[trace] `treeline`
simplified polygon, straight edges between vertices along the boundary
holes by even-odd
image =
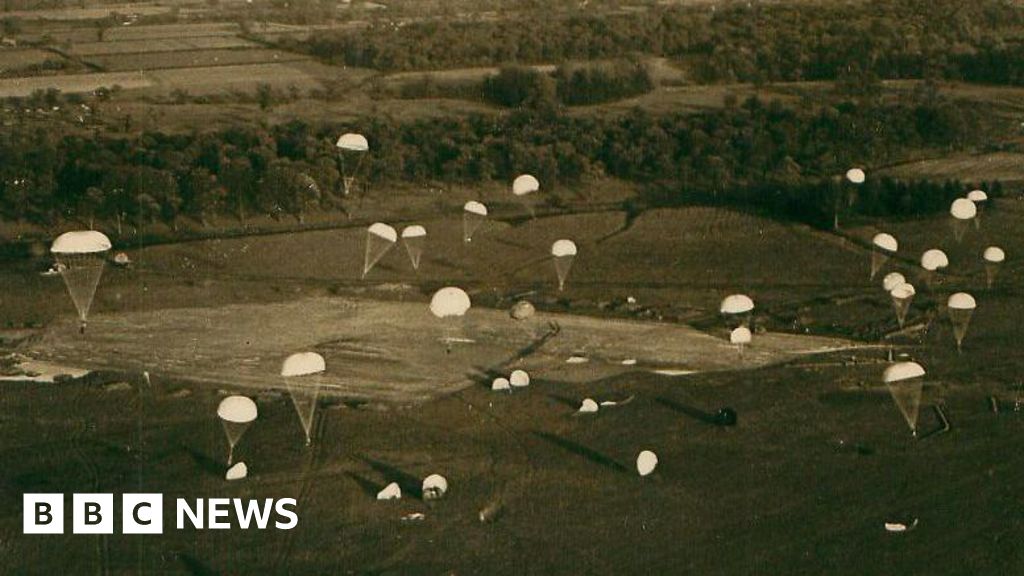
[[[628,14],[555,16],[539,10],[496,21],[433,21],[396,25],[383,21],[361,30],[317,32],[307,39],[287,40],[291,49],[304,51],[324,60],[387,71],[399,71],[547,63],[616,58],[632,53],[669,57],[685,64],[695,80],[705,82],[733,81],[752,82],[832,80],[854,67],[887,79],[938,77],[998,83],[1009,76],[998,67],[977,66],[998,56],[1017,78],[1024,60],[1011,58],[1020,51],[1019,29],[1024,22],[1024,8],[998,0],[873,0],[865,2],[836,3],[752,4],[732,3],[713,11],[705,7],[659,6]]]
[[[924,149],[955,149],[979,144],[984,132],[977,129],[984,111],[934,98],[885,104],[874,101],[849,101],[821,108],[796,107],[751,98],[742,104],[696,114],[651,114],[639,109],[619,115],[566,115],[547,109],[522,109],[506,114],[399,121],[374,117],[356,125],[311,125],[297,121],[269,128],[243,126],[220,132],[178,135],[150,133],[128,138],[68,136],[56,126],[35,129],[16,127],[0,132],[0,218],[45,223],[72,218],[88,224],[97,219],[120,225],[125,219],[163,221],[174,227],[181,216],[201,221],[225,213],[243,220],[252,213],[302,217],[311,210],[341,208],[341,169],[334,144],[338,134],[352,129],[367,136],[372,149],[362,164],[362,178],[378,190],[388,183],[509,181],[523,171],[535,174],[547,187],[576,186],[609,176],[687,195],[697,191],[709,197],[757,204],[765,186],[801,205],[813,186],[854,165],[876,166]],[[881,213],[899,213],[906,193],[897,188],[878,193],[887,199],[869,204]],[[911,206],[933,206],[913,194]]]
[[[486,101],[506,107],[519,107],[542,108],[560,104],[570,106],[596,104],[635,96],[649,92],[653,87],[653,82],[646,68],[637,61],[617,60],[603,63],[582,63],[559,66],[551,75],[529,67],[519,66],[505,66],[496,74],[485,79],[482,86],[482,96]]]
[[[957,180],[935,181],[922,179],[900,180],[889,177],[871,178],[860,185],[854,185],[840,178],[822,178],[796,182],[784,179],[771,179],[732,189],[726,194],[699,188],[682,189],[675,185],[661,184],[647,187],[641,199],[648,207],[675,207],[689,205],[718,205],[746,211],[752,211],[778,219],[804,223],[822,229],[828,229],[852,216],[877,217],[911,217],[937,213],[948,209],[953,200],[964,196],[966,191],[975,188],[986,190],[991,199],[1004,196],[1003,184],[998,180],[968,183]]]

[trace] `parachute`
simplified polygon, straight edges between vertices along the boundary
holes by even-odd
[[[248,473],[247,465],[243,462],[238,462],[230,467],[226,472],[225,477],[226,481],[232,481],[246,478]]]
[[[512,192],[515,197],[524,204],[531,216],[535,216],[533,206],[529,199],[531,195],[540,190],[540,183],[534,176],[527,174],[523,174],[514,179],[512,186]]]
[[[446,287],[439,290],[433,295],[429,307],[432,314],[445,323],[445,327],[443,340],[446,344],[446,349],[449,353],[456,329],[456,323],[467,313],[471,306],[470,296],[463,290],[456,287]]]
[[[491,391],[511,391],[511,385],[509,379],[502,377],[498,377],[493,380],[491,387]]]
[[[516,370],[511,373],[509,380],[512,387],[528,387],[531,381],[529,374],[523,370]]]
[[[290,396],[297,413],[306,436],[306,444],[311,445],[311,432],[321,385],[321,376],[326,370],[325,360],[321,355],[313,352],[305,352],[293,354],[284,360],[281,370],[281,375],[284,379]]]
[[[873,280],[877,273],[885,264],[891,256],[897,252],[898,248],[898,242],[892,235],[885,233],[881,233],[874,236],[872,243],[873,245],[871,257],[871,277]]]
[[[104,255],[113,247],[108,237],[98,231],[74,231],[64,233],[56,238],[51,246],[51,252],[57,262],[57,269],[64,281],[79,317],[81,331],[84,332],[88,316],[104,267]]]
[[[721,303],[720,310],[721,314],[748,314],[754,310],[754,302],[748,296],[741,294],[735,294],[726,297]]]
[[[438,474],[431,474],[422,482],[422,495],[424,500],[437,500],[444,497],[448,490],[448,482],[446,478]]]
[[[748,296],[741,294],[734,294],[728,296],[722,300],[720,307],[720,313],[726,317],[727,325],[731,328],[735,328],[741,325],[750,327],[750,320],[755,306],[753,300]]]
[[[364,262],[363,277],[367,274],[384,255],[393,247],[397,240],[397,233],[394,228],[386,224],[378,222],[373,224],[368,228]]]
[[[404,228],[401,233],[402,241],[406,249],[414,269],[418,270],[427,233],[424,227],[419,225],[412,225]]]
[[[645,477],[653,473],[658,463],[658,458],[656,454],[649,450],[643,450],[638,456],[636,462],[636,468],[641,477]]]
[[[232,465],[233,457],[233,450],[249,426],[258,417],[258,410],[254,401],[247,397],[238,395],[225,397],[220,403],[217,412],[222,424],[229,443],[228,465]]]
[[[863,169],[857,168],[850,168],[846,173],[846,178],[850,183],[857,184],[863,184],[865,181],[866,175]]]
[[[980,189],[976,189],[969,192],[966,197],[969,200],[975,203],[978,211],[978,213],[974,219],[975,228],[980,228],[981,211],[983,207],[988,200],[988,196],[986,192]]]
[[[910,284],[905,282],[896,286],[889,292],[896,314],[900,328],[903,328],[907,314],[913,299],[916,294],[916,289]]]
[[[896,405],[904,417],[914,436],[917,434],[917,422],[923,386],[923,378],[925,371],[921,365],[915,362],[901,362],[889,366],[883,373],[883,381],[886,385]]]
[[[930,289],[933,283],[934,276],[936,271],[948,267],[949,263],[948,257],[943,251],[936,249],[930,249],[923,254],[921,260],[921,266],[925,272],[925,277],[926,283]]]
[[[957,345],[958,351],[962,351],[962,342],[965,336],[972,316],[976,308],[976,302],[973,296],[964,292],[959,292],[950,296],[947,302],[947,308],[950,319],[953,325],[954,333]]]
[[[977,207],[974,202],[966,198],[958,198],[951,204],[950,213],[953,218],[953,227],[955,239],[961,241],[966,230],[968,222],[976,217],[977,213]]]
[[[486,219],[488,214],[488,210],[486,206],[480,202],[476,201],[469,201],[464,205],[463,216],[463,229],[465,242],[471,242],[473,234],[476,232]]]
[[[731,331],[730,336],[730,343],[735,345],[742,351],[744,346],[751,343],[752,339],[752,334],[749,328],[745,326],[740,326]]]
[[[1005,260],[1005,253],[1003,249],[995,246],[990,246],[985,249],[983,253],[983,259],[985,263],[987,286],[991,288],[995,280],[999,270],[1002,264]]]
[[[516,303],[509,311],[510,317],[516,321],[520,321],[528,319],[534,316],[536,312],[534,305],[528,301],[522,300]]]
[[[385,488],[378,492],[376,499],[379,500],[397,500],[402,498],[402,492],[400,486],[397,482],[390,482]]]
[[[577,247],[573,241],[565,239],[555,241],[551,248],[551,254],[553,258],[559,285],[559,290],[563,290],[565,282],[569,274],[577,253]]]
[[[369,148],[367,139],[359,133],[345,133],[337,140],[336,145],[339,155],[340,170],[343,180],[344,194],[348,195],[355,181],[360,168]]]
[[[898,272],[892,272],[883,277],[883,288],[886,292],[890,292],[897,286],[906,282],[904,275]]]
[[[578,413],[595,413],[599,411],[599,406],[596,401],[590,398],[585,398],[582,402],[580,408],[578,409]]]

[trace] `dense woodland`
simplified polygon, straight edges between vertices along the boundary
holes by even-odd
[[[682,64],[697,82],[741,81],[762,82],[833,79],[854,67],[886,79],[938,77],[996,83],[1019,83],[1024,79],[1020,29],[1024,22],[1024,9],[1002,0],[872,0],[868,2],[787,4],[765,3],[736,3],[713,10],[704,5],[693,7],[664,7],[633,13],[597,17],[584,12],[571,16],[552,17],[543,11],[517,14],[511,18],[476,22],[438,20],[404,24],[382,21],[364,30],[320,32],[305,40],[291,40],[289,46],[329,61],[387,71],[440,69],[511,64],[563,63],[572,61],[617,58],[630,54],[665,56]]]
[[[136,136],[91,138],[63,135],[60,130],[20,127],[0,132],[0,217],[42,223],[69,218],[93,225],[97,219],[120,226],[124,220],[161,220],[173,226],[184,216],[202,222],[215,215],[230,214],[242,220],[255,213],[301,218],[311,210],[340,209],[340,165],[334,141],[342,131],[355,130],[366,135],[372,146],[361,171],[373,194],[383,194],[388,184],[507,182],[522,171],[535,174],[549,189],[567,185],[579,189],[605,176],[641,184],[651,205],[709,202],[760,207],[774,215],[827,226],[836,208],[880,214],[914,214],[938,208],[964,189],[961,183],[945,187],[924,183],[871,182],[859,192],[864,199],[851,205],[837,197],[851,192],[831,182],[850,165],[876,166],[920,150],[945,151],[979,144],[979,110],[924,93],[893,104],[870,98],[845,99],[833,106],[793,106],[753,99],[706,113],[653,115],[638,109],[622,115],[571,115],[541,101],[508,113],[399,122],[372,117],[353,125],[310,125],[298,121],[270,128],[243,126],[225,132],[178,135],[148,133]]]

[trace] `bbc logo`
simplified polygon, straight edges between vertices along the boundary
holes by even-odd
[[[72,498],[72,534],[113,534],[115,521],[114,494],[81,494],[75,493]],[[163,495],[155,493],[136,494],[123,494],[121,500],[121,534],[163,534]],[[23,534],[63,534],[65,520],[64,495],[57,493],[44,494],[23,494]]]

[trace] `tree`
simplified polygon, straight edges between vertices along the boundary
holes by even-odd
[[[105,194],[102,189],[94,186],[89,186],[79,198],[77,211],[80,218],[84,218],[89,229],[94,229],[94,224],[95,218],[101,209],[105,201]]]

